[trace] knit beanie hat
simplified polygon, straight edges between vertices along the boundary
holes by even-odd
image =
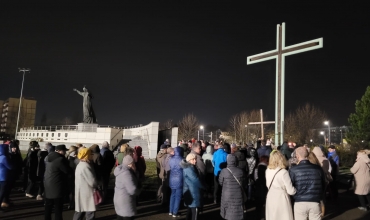
[[[196,159],[196,155],[192,153],[191,153],[187,155],[186,160],[187,161],[189,161],[193,159]]]
[[[81,160],[83,159],[87,159],[91,153],[91,150],[88,148],[80,148],[78,154],[77,158]]]
[[[127,155],[123,158],[122,163],[122,165],[127,166],[130,164],[131,164],[135,161],[134,160],[131,155]]]

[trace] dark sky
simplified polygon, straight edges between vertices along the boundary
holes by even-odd
[[[354,111],[355,101],[360,99],[369,83],[370,19],[368,6],[357,3],[324,3],[320,1],[278,1],[271,3],[246,4],[229,1],[199,1],[191,3],[184,1],[139,1],[135,4],[121,3],[114,4],[98,3],[107,1],[93,1],[89,4],[35,4],[9,4],[2,1],[0,7],[0,99],[19,97],[23,74],[18,72],[18,67],[32,68],[32,73],[25,75],[24,96],[37,98],[37,111],[36,122],[40,121],[42,114],[46,113],[48,117],[56,120],[82,113],[82,97],[73,91],[73,87],[81,90],[84,85],[94,94],[93,105],[100,125],[125,125],[146,124],[152,121],[164,121],[171,119],[176,122],[188,113],[194,113],[202,124],[226,125],[231,116],[242,111],[262,108],[270,120],[274,120],[275,102],[275,59],[247,66],[245,57],[276,48],[276,24],[286,22],[286,46],[322,37],[324,38],[324,48],[286,57],[286,114],[307,102],[312,104],[326,112],[333,126],[346,125],[349,114]]]

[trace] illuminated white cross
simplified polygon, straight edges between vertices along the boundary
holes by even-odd
[[[270,51],[247,57],[247,65],[264,61],[274,59],[276,59],[276,88],[275,111],[275,144],[281,144],[284,140],[284,102],[285,80],[285,56],[299,53],[311,50],[318,49],[323,47],[323,38],[320,38],[289,46],[285,47],[285,23],[282,23],[282,25],[277,25],[277,40],[276,44],[277,46],[275,50]]]

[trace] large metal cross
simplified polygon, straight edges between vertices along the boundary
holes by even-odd
[[[277,36],[276,49],[274,50],[247,57],[247,65],[264,61],[274,59],[276,59],[276,88],[275,111],[275,144],[282,144],[284,137],[284,103],[285,81],[285,56],[299,53],[311,50],[318,49],[323,47],[323,38],[320,38],[289,46],[285,47],[285,23],[282,23],[282,25],[277,25]]]
[[[253,125],[251,124],[255,125],[257,124],[261,125],[261,138],[265,140],[264,133],[264,129],[263,125],[266,124],[273,124],[276,122],[274,121],[263,121],[263,111],[264,110],[260,109],[260,115],[261,121],[259,122],[249,122],[248,125]]]

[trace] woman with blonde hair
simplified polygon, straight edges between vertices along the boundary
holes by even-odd
[[[86,148],[80,148],[78,154],[78,158],[80,161],[76,168],[75,175],[75,213],[72,220],[82,220],[86,214],[86,220],[95,219],[95,213],[96,209],[93,196],[94,190],[97,186],[96,179],[93,166],[90,165],[90,161],[92,158],[92,154],[90,149]]]
[[[293,214],[292,207],[289,195],[293,195],[296,193],[296,189],[293,186],[288,172],[286,169],[288,165],[285,156],[278,151],[275,150],[271,152],[269,160],[269,164],[266,171],[266,185],[269,191],[268,192],[266,200],[266,220],[276,219],[293,220]]]

